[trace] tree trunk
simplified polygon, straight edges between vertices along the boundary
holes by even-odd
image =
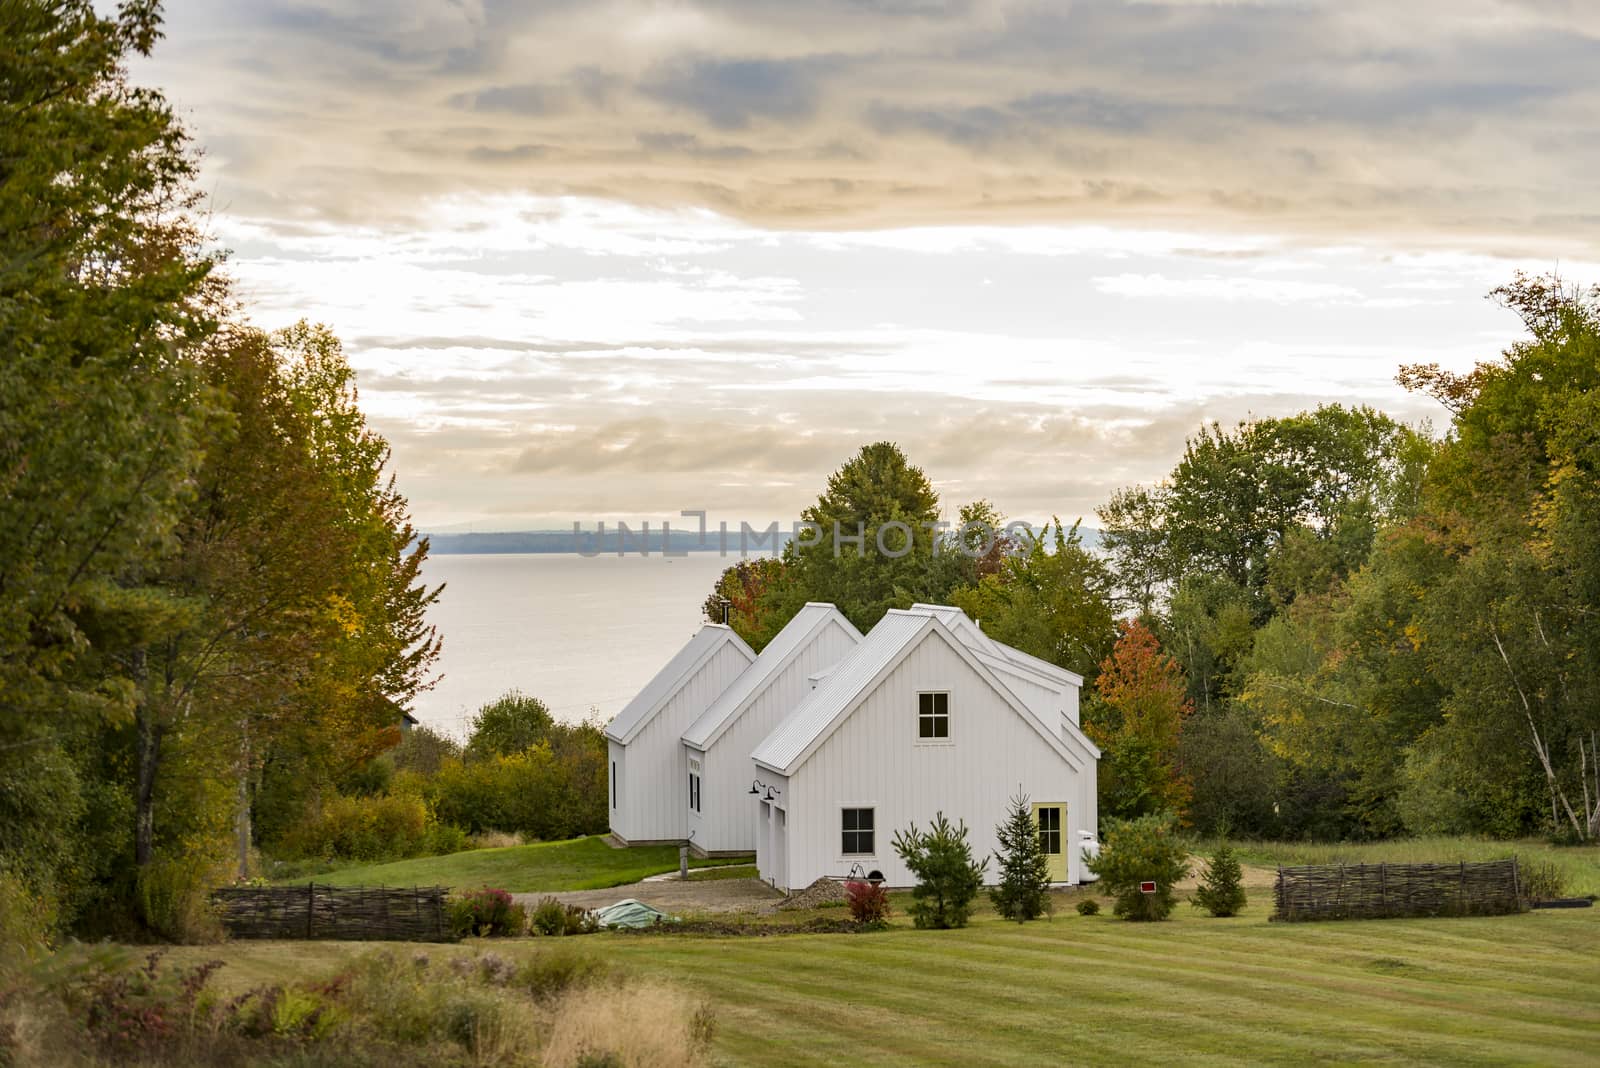
[[[163,731],[156,720],[156,711],[152,706],[148,687],[146,650],[141,647],[132,654],[132,675],[139,692],[135,708],[137,773],[135,797],[135,863],[141,867],[148,864],[153,856],[153,799]]]
[[[251,836],[251,824],[249,783],[251,764],[249,722],[246,716],[242,726],[241,758],[238,777],[236,827],[237,832],[238,876],[240,882],[250,879],[249,864],[249,851]]]

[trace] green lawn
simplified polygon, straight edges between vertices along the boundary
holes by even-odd
[[[1053,920],[1018,926],[982,913],[966,931],[916,931],[903,923],[882,934],[729,938],[603,934],[559,942],[561,951],[589,953],[705,993],[716,1005],[718,1063],[739,1065],[1106,1064],[1206,1064],[1376,1061],[1463,1064],[1593,1064],[1600,1018],[1600,909],[1542,912],[1495,918],[1272,924],[1259,898],[1242,918],[1213,921],[1184,906],[1176,920],[1161,924],[1134,924],[1060,910]],[[239,989],[270,979],[315,976],[362,947],[346,943],[237,943],[175,950],[173,956],[229,959],[218,980]],[[493,950],[504,955],[551,952],[550,940],[520,939],[458,946],[405,947],[435,955]]]
[[[648,876],[678,869],[677,846],[637,847],[617,850],[606,845],[602,835],[573,840],[472,851],[349,868],[285,881],[295,883],[315,882],[339,886],[420,886],[441,885],[461,890],[489,886],[514,892],[597,889],[635,882]],[[693,868],[740,863],[742,858],[691,860]]]
[[[1522,863],[1550,861],[1561,868],[1567,879],[1566,893],[1575,896],[1600,894],[1600,846],[1555,847],[1541,840],[1508,841],[1459,837],[1425,837],[1376,842],[1352,843],[1233,842],[1241,861],[1265,867],[1312,864],[1441,863],[1488,860],[1517,856]],[[1201,851],[1209,853],[1212,843],[1204,843]]]

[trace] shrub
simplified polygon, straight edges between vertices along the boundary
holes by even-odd
[[[1034,919],[1051,911],[1052,907],[1048,892],[1050,880],[1048,860],[1041,847],[1038,830],[1026,794],[1012,799],[1006,819],[997,830],[999,849],[999,882],[988,892],[992,903],[1001,916],[1020,922]]]
[[[156,857],[137,871],[136,883],[139,917],[152,933],[163,939],[182,944],[202,944],[222,941],[225,935],[222,925],[211,905],[211,891],[226,881],[218,863],[201,856],[187,855],[172,857]]]
[[[514,902],[508,892],[500,889],[484,888],[450,898],[449,919],[452,932],[457,936],[500,937],[521,934],[527,923],[526,911]]]
[[[1147,921],[1167,919],[1176,904],[1173,888],[1190,870],[1186,846],[1177,834],[1176,816],[1167,813],[1149,815],[1126,821],[1111,821],[1104,836],[1099,856],[1088,861],[1089,869],[1099,876],[1103,889],[1115,898],[1114,914],[1129,920]],[[1140,883],[1155,882],[1155,893],[1141,893]]]
[[[1092,898],[1088,898],[1078,902],[1076,906],[1076,910],[1080,916],[1091,916],[1098,915],[1100,911],[1100,906],[1098,900]]]
[[[415,795],[391,795],[354,797],[334,795],[314,817],[299,822],[282,835],[276,844],[276,853],[288,859],[310,858],[367,860],[372,861],[416,856],[428,852],[431,827],[426,803]]]
[[[916,927],[945,929],[965,926],[970,915],[972,902],[981,888],[987,857],[981,862],[974,861],[967,839],[968,831],[964,821],[953,827],[940,811],[926,833],[920,832],[914,822],[907,830],[895,832],[894,849],[917,879],[910,911]]]
[[[429,830],[424,852],[428,855],[439,856],[461,852],[478,847],[464,829],[453,825],[441,823],[434,823]]]
[[[607,976],[610,971],[609,965],[603,960],[560,950],[537,954],[525,962],[515,975],[513,982],[537,1000],[548,1000],[563,994],[574,987],[592,984]]]
[[[55,916],[48,899],[31,891],[19,877],[0,869],[0,976],[42,958],[48,952],[48,938]]]
[[[1216,850],[1202,873],[1201,884],[1190,900],[1193,906],[1206,909],[1213,917],[1229,917],[1237,915],[1244,907],[1247,899],[1242,884],[1242,873],[1239,863],[1230,846],[1223,842]]]
[[[468,761],[446,760],[429,785],[437,818],[477,834],[492,832],[521,834],[525,840],[551,841],[604,831],[608,823],[606,739],[594,724],[555,724],[530,748],[505,755],[491,753]]]
[[[891,913],[887,890],[880,884],[857,880],[852,880],[845,883],[846,902],[854,922],[875,927],[883,927]]]
[[[1549,860],[1537,860],[1529,862],[1519,862],[1519,876],[1523,897],[1530,901],[1557,899],[1563,896],[1567,887],[1567,876],[1565,870],[1556,862]]]
[[[85,960],[75,999],[83,1007],[86,1032],[98,1047],[120,1060],[145,1057],[176,1038],[194,1021],[198,1004],[212,973],[222,966],[221,961],[211,961],[188,968],[160,968],[162,952],[150,952],[141,964],[133,967],[129,958],[102,957]]]
[[[554,896],[548,896],[541,899],[530,915],[530,921],[533,929],[541,935],[552,936],[565,934],[566,924],[566,906]]]
[[[540,1017],[536,1006],[507,982],[507,969],[490,953],[476,960],[459,958],[462,968],[432,969],[424,956],[414,956],[409,967],[388,950],[359,959],[351,969],[343,1001],[375,1039],[407,1046],[428,1047],[441,1037],[464,1050],[475,1064],[537,1063]],[[456,1063],[456,1059],[445,1057],[441,1063]]]
[[[593,933],[601,929],[599,919],[595,912],[580,905],[567,905],[565,912],[565,925],[563,933],[567,935],[577,935]]]

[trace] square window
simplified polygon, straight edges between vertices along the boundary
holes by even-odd
[[[846,855],[871,855],[875,853],[874,816],[874,808],[847,808],[841,810],[842,852]]]
[[[949,694],[944,692],[919,693],[918,720],[918,736],[920,740],[945,740],[949,738]]]

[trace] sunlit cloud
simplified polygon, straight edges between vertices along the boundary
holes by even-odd
[[[368,414],[394,445],[394,467],[421,523],[516,526],[703,508],[727,515],[790,519],[838,464],[867,440],[895,438],[935,477],[948,508],[983,495],[1014,516],[1087,515],[1117,486],[1160,477],[1201,422],[1280,414],[1328,400],[1377,405],[1413,421],[1440,413],[1393,382],[1399,363],[1428,360],[1459,369],[1495,354],[1518,324],[1483,295],[1519,268],[1600,280],[1600,216],[1590,190],[1600,166],[1600,14],[1585,5],[1496,0],[1418,3],[949,0],[539,3],[318,0],[173,5],[167,42],[134,75],[163,87],[203,145],[213,227],[250,314],[264,326],[321,319],[346,339]]]

